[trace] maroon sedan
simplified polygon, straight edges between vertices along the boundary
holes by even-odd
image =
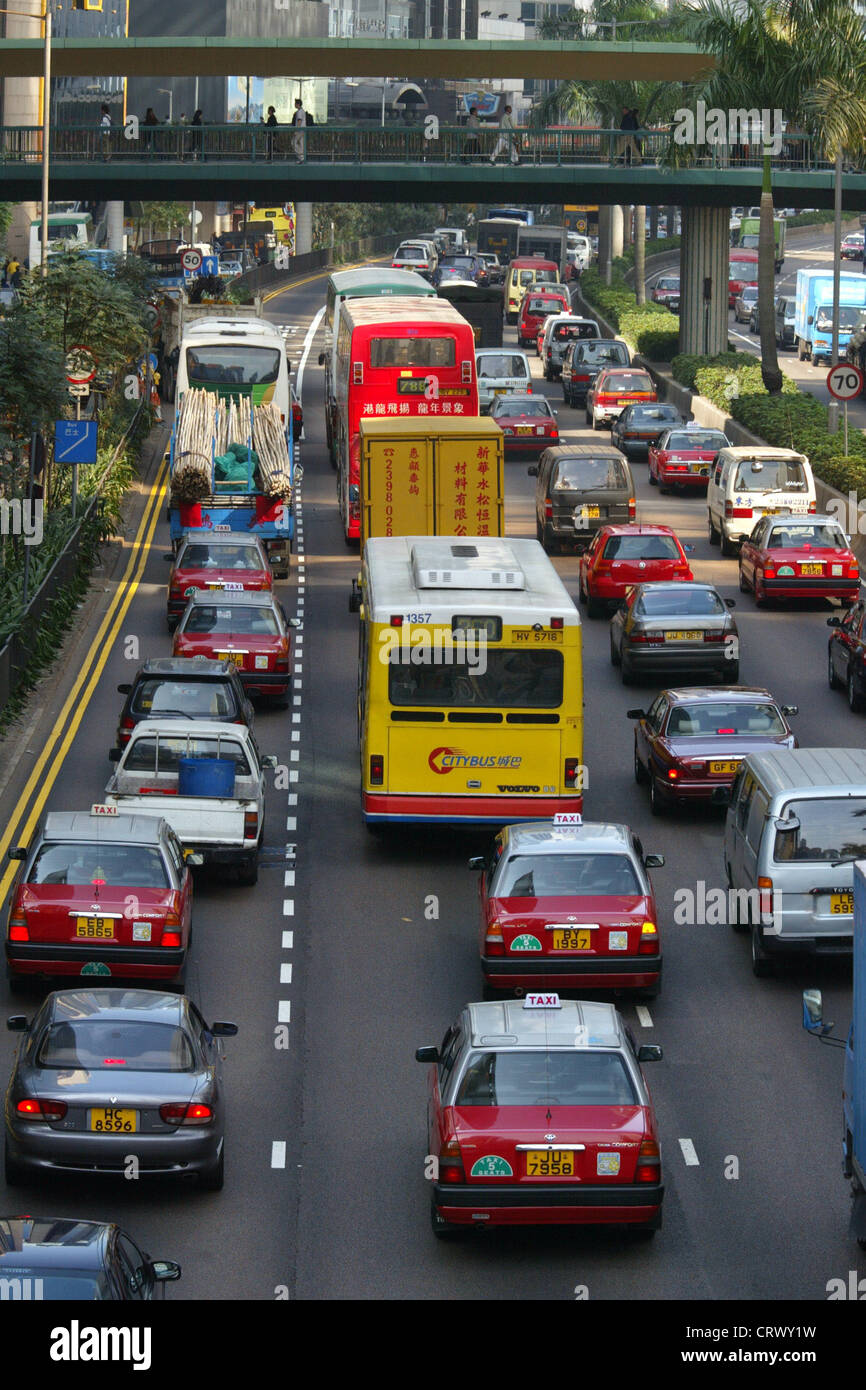
[[[740,686],[722,687],[697,686],[663,690],[648,709],[631,709],[626,714],[635,721],[634,778],[640,784],[649,784],[651,813],[658,814],[672,805],[712,801],[718,788],[731,786],[741,763],[748,754],[776,747],[798,747],[798,743],[787,720],[798,713],[798,706],[780,705],[767,689]]]
[[[556,416],[547,399],[541,395],[528,395],[506,394],[495,399],[489,412],[491,417],[497,421],[504,434],[504,448],[506,454],[527,451],[540,453],[559,442],[559,434]]]
[[[848,539],[837,519],[828,515],[788,514],[763,517],[741,547],[739,558],[739,585],[742,592],[752,592],[759,607],[769,599],[790,598],[837,598],[848,608],[857,600],[860,589],[860,570]]]

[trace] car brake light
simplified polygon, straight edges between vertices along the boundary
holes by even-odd
[[[64,1118],[68,1108],[66,1102],[36,1098],[26,1098],[17,1102],[16,1111],[20,1118],[37,1121],[55,1120]]]
[[[244,813],[244,839],[256,839],[258,831],[258,813],[254,811]]]
[[[383,755],[370,755],[370,784],[374,786],[379,786],[383,785],[384,779],[384,760]]]
[[[773,882],[771,878],[763,877],[758,877],[759,900],[760,910],[762,917],[767,917],[772,916],[773,910]]]
[[[165,947],[178,947],[182,945],[180,916],[175,910],[166,914],[161,939],[161,945]]]
[[[364,378],[364,374],[363,363],[359,362],[354,362],[352,365],[352,378],[354,386],[363,384]]]
[[[473,364],[471,360],[465,360],[461,362],[461,382],[467,384],[472,382],[472,374]]]
[[[576,381],[585,382],[589,382],[592,378],[588,375],[580,374],[574,375],[573,373],[572,379]]]
[[[299,403],[295,402],[292,406],[292,417],[294,425],[300,427],[302,424],[303,415],[302,408]]]
[[[859,578],[859,566],[856,561],[850,561],[848,564],[846,577],[851,578]]]
[[[664,642],[664,637],[663,633],[648,632],[642,631],[634,631],[631,635],[629,639],[632,643],[643,644],[660,644]]]
[[[198,1103],[166,1103],[159,1107],[160,1118],[167,1124],[184,1126],[210,1123],[214,1118],[214,1111],[209,1105]]]
[[[777,571],[775,565],[765,565],[763,572],[764,579],[771,579],[777,577]]]
[[[634,521],[636,514],[636,499],[632,497],[628,499],[628,512],[629,522]]]
[[[808,508],[808,513],[817,513],[817,506],[816,501],[810,501]]]
[[[121,719],[120,727],[123,729],[133,729],[135,725],[135,721],[132,717],[128,716]]]
[[[22,912],[9,916],[8,933],[8,939],[11,941],[29,941],[29,930],[26,922],[26,918]]]
[[[605,575],[611,573],[611,562],[607,560],[599,559],[596,563],[594,567],[596,575]]]
[[[658,1145],[652,1140],[644,1140],[640,1147],[635,1174],[635,1181],[656,1183],[660,1181],[660,1157]]]
[[[439,1182],[447,1184],[459,1184],[467,1182],[459,1143],[456,1138],[451,1137],[443,1144],[438,1157]]]
[[[667,776],[669,780],[677,780],[680,776],[680,771],[675,768],[669,768],[667,771]]]
[[[552,503],[550,499],[546,499],[544,505],[544,513],[546,519],[551,519],[553,514],[552,507]]]
[[[489,953],[499,955],[504,953],[504,945],[501,925],[497,922],[493,922],[488,925],[485,937],[485,945]]]
[[[656,954],[658,947],[658,930],[657,925],[653,922],[648,920],[643,922],[641,929],[641,933],[638,951],[639,954]]]
[[[677,562],[674,566],[674,576],[679,575],[690,576],[690,569],[687,561],[680,562]]]
[[[703,634],[703,642],[720,643],[725,641],[729,634],[722,629],[717,631],[705,631]]]
[[[580,774],[580,763],[579,759],[571,758],[566,758],[564,765],[564,783],[567,788],[577,788]]]

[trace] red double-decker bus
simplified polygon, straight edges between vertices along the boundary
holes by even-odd
[[[473,328],[447,300],[409,296],[395,296],[386,298],[347,300],[342,305],[336,348],[336,442],[339,505],[347,542],[360,537],[360,424],[361,418],[454,417],[479,415]]]

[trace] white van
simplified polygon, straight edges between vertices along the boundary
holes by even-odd
[[[435,229],[435,233],[447,248],[446,254],[469,254],[469,244],[467,240],[465,231],[461,228],[449,227],[439,227]]]
[[[93,231],[92,215],[88,213],[72,212],[48,213],[48,238],[49,250],[59,251],[63,249],[81,249],[92,245]],[[31,220],[29,242],[29,266],[32,270],[41,264],[41,218]]]
[[[567,256],[574,252],[573,264],[578,271],[588,270],[591,260],[591,247],[589,237],[573,232],[567,232]]]
[[[817,511],[815,483],[808,457],[793,450],[748,446],[724,448],[719,452],[709,481],[707,495],[709,540],[712,545],[721,543],[723,555],[733,555],[738,544],[748,537],[762,516],[783,512],[807,513]]]
[[[774,959],[796,952],[843,955],[851,952],[853,932],[853,860],[866,857],[866,750],[858,748],[781,748],[750,754],[742,763],[731,788],[725,831],[724,866],[729,888],[729,920],[736,929],[751,930],[753,972],[760,976],[770,974]]]

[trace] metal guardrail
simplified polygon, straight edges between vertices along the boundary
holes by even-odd
[[[464,127],[439,126],[436,139],[427,138],[424,126],[327,125],[297,128],[236,124],[227,125],[138,127],[134,138],[132,125],[105,130],[97,126],[64,126],[51,130],[52,162],[134,161],[149,164],[235,161],[260,163],[306,161],[317,164],[483,164],[499,145],[499,158],[508,162],[507,133],[488,127],[473,133]],[[514,131],[513,142],[522,163],[550,166],[611,164],[623,158],[623,131],[608,128],[526,129]],[[0,167],[41,160],[41,127],[0,127]],[[690,168],[761,167],[763,156],[761,144],[701,146]],[[773,166],[791,170],[812,171],[832,169],[808,135],[785,134],[779,154],[772,157]],[[670,148],[669,129],[633,131],[644,164],[661,164]]]

